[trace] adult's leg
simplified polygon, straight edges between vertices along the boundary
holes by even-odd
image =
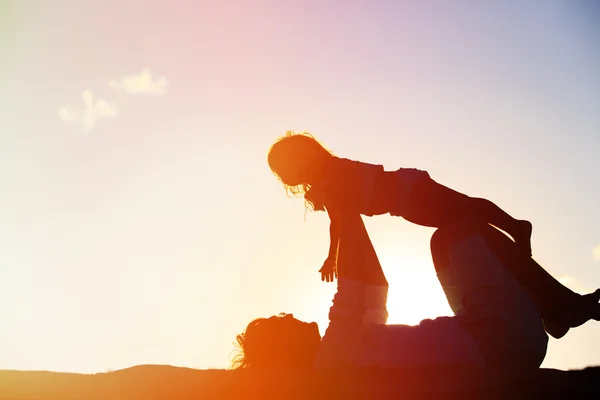
[[[339,278],[338,287],[330,313],[330,324],[323,339],[324,346],[343,347],[345,352],[351,354],[356,365],[367,366],[396,366],[471,365],[481,366],[483,362],[480,350],[472,338],[460,325],[456,318],[444,317],[423,321],[417,326],[387,324],[387,309],[386,305],[388,284],[362,219],[359,214],[346,214],[340,219],[342,223],[338,261]]]
[[[508,237],[496,229],[488,225],[482,228],[482,233],[490,247],[511,273],[523,287],[527,288],[534,299],[542,315],[549,315],[561,310],[578,300],[580,296],[560,283],[553,277],[531,257],[524,257]]]
[[[538,311],[527,293],[510,274],[507,269],[496,256],[481,233],[480,225],[472,225],[466,224],[438,229],[432,238],[432,254],[436,264],[442,263],[453,271],[453,278],[462,303],[463,311],[458,316],[464,329],[469,333],[478,344],[487,365],[495,366],[538,367],[543,360],[548,340]]]
[[[491,226],[482,224],[478,229],[496,256],[519,283],[530,295],[542,317],[553,315],[562,311],[578,300],[580,296],[561,284],[542,268],[533,258],[525,257],[516,248],[515,244],[501,232]],[[447,243],[432,240],[431,247],[435,268],[439,276],[446,276],[445,268],[449,265]]]
[[[496,255],[520,284],[525,288],[535,304],[543,319],[547,332],[557,339],[564,336],[570,328],[576,327],[592,319],[598,320],[600,316],[600,290],[584,296],[574,292],[559,282],[532,258],[523,256],[515,247],[513,243],[502,233],[490,226],[485,226],[482,232],[487,242]]]
[[[532,258],[524,255],[506,235],[489,225],[481,225],[480,231],[493,252],[510,273],[527,292],[536,306],[543,320],[547,332],[555,338],[563,337],[570,328],[578,326],[591,319],[599,320],[600,314],[600,291],[583,296],[574,292],[560,283]],[[457,290],[451,270],[444,270],[448,263],[445,259],[448,250],[437,241],[435,247],[432,241],[432,254],[438,276],[447,293],[451,291],[449,299],[453,300],[451,306],[453,310],[460,309],[460,295]]]

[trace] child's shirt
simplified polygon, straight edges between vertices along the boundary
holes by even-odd
[[[345,205],[359,210],[361,214],[372,215],[370,208],[374,187],[379,174],[383,174],[385,168],[381,165],[375,165],[342,158],[335,157],[330,163],[324,176],[321,181],[311,186],[310,190],[305,194],[305,198],[313,202],[314,209],[318,211],[323,211],[326,204],[330,202],[334,202],[343,201]]]
[[[393,216],[403,216],[407,213],[410,206],[409,199],[413,185],[419,179],[425,177],[429,178],[429,174],[422,170],[411,168],[400,168],[392,173],[396,176],[394,185],[390,185],[381,178],[385,172],[383,165],[378,165],[340,158],[335,158],[331,163],[326,174],[321,181],[311,187],[309,191],[305,194],[305,198],[313,202],[314,209],[318,211],[324,211],[326,203],[334,203],[343,202],[345,206],[356,210],[361,214],[369,216],[388,212]],[[389,209],[382,210],[374,205],[380,202],[375,196],[389,196],[393,198]]]

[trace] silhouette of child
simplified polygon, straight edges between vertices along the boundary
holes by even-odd
[[[385,171],[383,166],[337,157],[308,133],[296,133],[289,131],[271,146],[268,155],[268,164],[275,175],[283,184],[287,192],[297,195],[304,194],[306,207],[318,211],[327,211],[330,218],[330,247],[328,257],[319,271],[324,281],[332,281],[336,275],[336,263],[339,240],[339,223],[331,205],[337,204],[352,208],[360,214],[370,216],[388,213],[393,216],[400,216],[413,223],[424,226],[439,228],[460,220],[471,220],[488,223],[509,234],[523,254],[531,257],[531,239],[532,226],[529,221],[515,219],[492,202],[486,199],[470,197],[433,181],[427,172],[412,168],[401,168],[395,171]]]

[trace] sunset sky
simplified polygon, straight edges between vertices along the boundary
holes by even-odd
[[[302,199],[289,199],[268,168],[265,155],[271,143],[288,129],[310,131],[340,156],[386,165],[387,169],[414,167],[426,170],[438,181],[470,195],[489,198],[516,217],[533,221],[533,255],[553,274],[577,292],[589,292],[600,286],[600,4],[594,0],[403,1],[245,0],[197,1],[66,1],[1,0],[0,5],[0,275],[0,369],[100,372],[142,364],[166,364],[196,368],[226,368],[236,335],[251,319],[287,311],[304,320],[318,322],[323,333],[335,285],[321,282],[318,271],[328,251],[328,218],[322,213],[304,213]],[[384,216],[365,219],[390,283],[390,323],[410,323],[451,313],[436,279],[428,250],[432,229],[413,225],[399,218]],[[544,367],[567,369],[600,364],[600,322],[591,322],[560,340],[551,340]]]

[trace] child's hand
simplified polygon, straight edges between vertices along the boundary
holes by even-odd
[[[332,257],[328,257],[325,261],[322,267],[319,271],[321,273],[321,277],[322,281],[332,282],[338,277],[337,273],[336,260]]]

